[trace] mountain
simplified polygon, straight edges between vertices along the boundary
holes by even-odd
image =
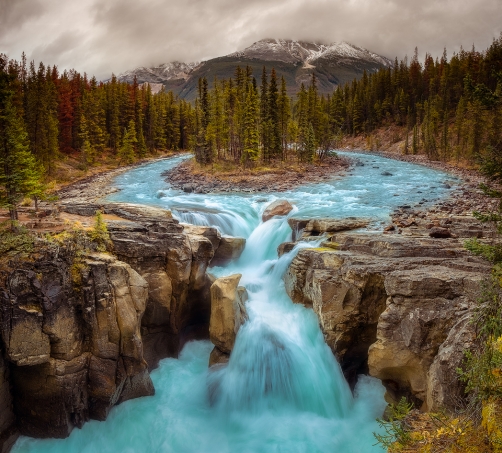
[[[374,72],[383,67],[389,67],[392,63],[388,58],[378,55],[367,50],[345,42],[328,44],[277,39],[265,39],[254,43],[246,49],[224,56],[200,62],[190,63],[172,62],[149,68],[142,67],[120,74],[117,79],[131,83],[136,75],[138,83],[151,83],[153,91],[159,91],[162,85],[182,98],[193,100],[197,93],[197,86],[199,77],[206,77],[211,85],[215,76],[220,79],[233,76],[238,65],[242,67],[249,66],[253,69],[253,73],[259,84],[263,65],[269,74],[274,67],[279,77],[284,76],[291,95],[295,94],[303,83],[308,84],[314,72],[318,80],[318,85],[320,93],[331,93],[335,87],[360,78],[364,71]]]

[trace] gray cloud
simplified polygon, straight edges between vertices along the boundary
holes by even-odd
[[[469,49],[474,43],[477,49],[486,48],[502,29],[502,9],[499,0],[363,0],[220,0],[84,0],[64,2],[52,0],[0,0],[0,50],[15,58],[24,50],[29,58],[40,59],[49,64],[57,64],[61,69],[73,67],[101,78],[139,66],[146,66],[175,60],[194,61],[224,55],[243,48],[262,38],[288,38],[329,42],[345,40],[391,58],[412,54],[416,45],[421,53],[428,52],[435,56],[440,55],[446,46],[449,56],[462,45]]]

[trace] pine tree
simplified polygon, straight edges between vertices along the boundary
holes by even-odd
[[[315,138],[314,129],[310,122],[306,129],[306,132],[303,138],[301,145],[301,162],[312,162],[314,158],[316,149],[316,142]]]
[[[276,73],[273,67],[271,74],[268,90],[268,117],[269,137],[269,141],[268,145],[269,149],[269,154],[271,158],[282,157],[282,144],[280,124],[279,99],[279,94],[278,90]]]
[[[125,129],[121,147],[119,148],[118,155],[120,161],[125,163],[130,164],[134,162],[136,157],[136,145],[138,141],[136,134],[136,130],[135,125],[133,120],[130,120],[128,128]]]
[[[22,117],[18,115],[9,98],[0,100],[0,135],[1,139],[0,150],[0,205],[9,209],[11,222],[17,221],[17,207],[24,197],[41,198],[44,194],[44,188],[42,182],[42,172],[40,166],[29,150],[29,144],[28,135]]]
[[[249,85],[245,103],[246,107],[244,119],[244,148],[242,156],[242,160],[245,166],[249,166],[251,162],[253,162],[257,160],[259,156],[259,132],[258,128],[259,104],[258,94],[255,87]]]
[[[291,116],[291,107],[290,100],[287,94],[287,88],[285,79],[281,76],[281,89],[278,102],[279,106],[279,118],[281,141],[282,155],[282,159],[286,160],[287,156],[288,142],[288,126]]]

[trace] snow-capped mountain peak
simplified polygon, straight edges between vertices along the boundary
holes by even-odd
[[[250,66],[258,78],[263,65],[269,73],[274,67],[279,77],[285,77],[291,94],[295,93],[303,83],[308,85],[312,72],[318,76],[319,90],[326,93],[332,92],[337,86],[342,85],[362,76],[364,72],[373,73],[384,67],[388,67],[393,63],[386,58],[346,42],[341,42],[328,44],[287,39],[264,39],[254,43],[242,51],[200,62],[184,63],[175,61],[151,67],[142,67],[120,74],[117,79],[131,83],[136,79],[139,84],[148,83],[153,92],[157,92],[163,87],[186,99],[194,99],[197,94],[198,79],[205,76],[210,85],[215,78],[222,79],[234,76],[236,66]]]
[[[391,65],[391,61],[386,58],[373,53],[363,48],[355,46],[349,43],[345,42],[327,44],[281,39],[265,39],[256,42],[244,50],[228,55],[230,57],[256,59],[268,61],[280,61],[286,63],[303,63],[304,65],[315,66],[315,61],[321,58],[337,59],[341,58],[360,59],[380,65],[387,66]]]

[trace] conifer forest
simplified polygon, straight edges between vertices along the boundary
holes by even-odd
[[[417,51],[411,59],[396,60],[393,66],[371,74],[364,73],[361,79],[339,87],[330,95],[319,95],[315,75],[307,86],[303,85],[295,97],[288,96],[285,78],[278,79],[274,70],[254,75],[249,67],[237,67],[233,78],[222,80],[199,79],[198,98],[192,104],[163,90],[153,95],[149,84],[119,82],[115,76],[104,83],[73,70],[60,73],[57,67],[32,62],[11,60],[3,54],[0,60],[0,131],[3,138],[0,149],[0,158],[3,164],[0,179],[4,204],[13,206],[23,195],[35,196],[42,190],[37,182],[52,175],[55,163],[69,156],[78,156],[84,169],[93,165],[97,157],[110,151],[121,164],[128,164],[162,150],[192,150],[198,163],[205,165],[224,160],[249,168],[259,162],[267,165],[283,161],[307,162],[320,161],[347,135],[363,134],[371,138],[372,131],[390,124],[400,125],[405,143],[403,152],[411,154],[423,153],[433,160],[463,160],[474,163],[487,156],[501,154],[502,120],[502,35],[486,51],[462,50],[448,58],[446,51],[439,60],[426,55],[424,63],[418,60]]]

